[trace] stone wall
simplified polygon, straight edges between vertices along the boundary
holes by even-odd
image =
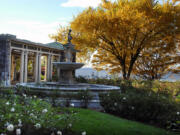
[[[9,71],[10,65],[10,40],[0,37],[0,85],[5,86],[11,85],[10,84],[10,75]]]

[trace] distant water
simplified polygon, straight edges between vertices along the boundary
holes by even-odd
[[[108,79],[112,78],[121,77],[121,75],[119,74],[111,75],[106,72],[108,71],[102,70],[103,71],[98,71],[94,69],[90,68],[82,68],[77,70],[76,71],[76,76],[79,77],[77,76],[82,76],[88,78],[110,78]],[[163,77],[161,80],[164,81],[180,81],[180,74],[177,74],[169,73],[164,76]]]

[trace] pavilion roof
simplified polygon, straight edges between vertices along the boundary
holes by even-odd
[[[9,39],[14,41],[23,43],[27,44],[34,45],[42,47],[50,48],[58,50],[65,50],[64,46],[60,43],[58,42],[53,42],[45,44],[41,43],[32,42],[32,41],[21,39],[16,38],[16,36],[15,35],[7,34],[0,34],[0,38],[1,40],[4,39]]]
[[[42,44],[47,47],[56,49],[60,50],[64,50],[64,47],[61,43],[57,42],[50,42],[52,43]]]

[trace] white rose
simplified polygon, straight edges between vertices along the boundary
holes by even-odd
[[[43,109],[42,112],[43,113],[45,113],[49,111],[47,109]]]
[[[16,135],[21,135],[21,129],[16,129]]]
[[[22,127],[22,123],[21,119],[18,119],[18,127]]]
[[[11,108],[11,112],[14,112],[15,110],[15,108]]]
[[[73,103],[69,105],[73,106],[71,107],[74,107],[74,103]]]
[[[14,130],[14,126],[11,124],[10,124],[7,126],[7,130],[11,132]]]
[[[86,134],[85,130],[83,133],[82,131],[82,135],[86,135]]]
[[[70,122],[69,127],[72,127],[72,124]]]
[[[177,112],[177,115],[180,115],[180,112]]]
[[[6,101],[6,105],[9,105],[11,103],[7,102]]]
[[[19,122],[18,127],[22,127],[22,124],[20,123]]]
[[[62,135],[62,132],[61,131],[57,131],[57,135]]]
[[[18,119],[18,122],[21,123],[22,123],[21,119]]]
[[[32,113],[30,113],[30,116],[34,116],[34,114]]]
[[[34,125],[37,129],[41,128],[41,126],[38,122],[36,125]]]

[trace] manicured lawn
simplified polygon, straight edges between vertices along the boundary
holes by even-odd
[[[79,109],[73,108],[72,110],[79,112],[77,113],[77,117],[78,119],[73,125],[73,131],[77,132],[77,133],[81,132],[86,131],[87,135],[174,135],[174,134],[169,132],[162,129],[156,128],[152,126],[146,125],[140,123],[127,120],[123,119],[110,115],[94,111],[85,109]]]

